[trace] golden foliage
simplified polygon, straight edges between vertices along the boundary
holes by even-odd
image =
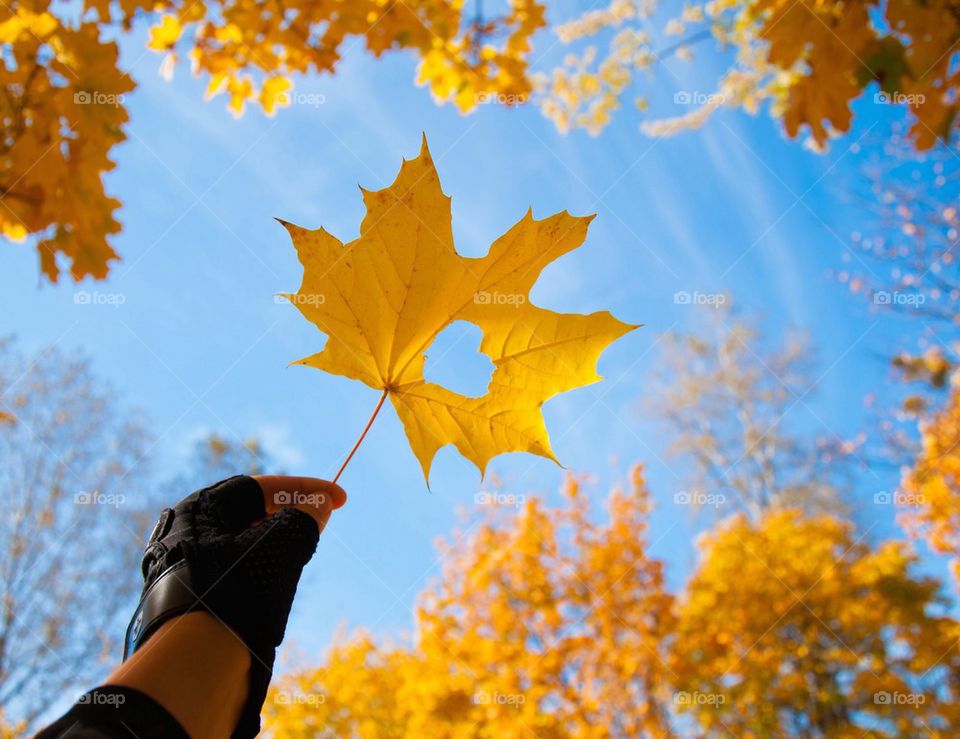
[[[540,408],[553,395],[600,380],[595,367],[600,354],[613,340],[633,329],[604,311],[588,315],[561,314],[531,305],[528,294],[545,266],[581,245],[591,217],[574,217],[564,212],[536,221],[530,212],[494,243],[486,257],[468,259],[457,254],[452,237],[450,198],[443,193],[425,138],[419,157],[404,162],[394,183],[381,191],[363,191],[366,212],[359,238],[345,245],[321,228],[312,231],[285,223],[305,270],[299,292],[285,296],[329,338],[323,350],[297,363],[358,380],[389,395],[427,479],[435,452],[450,442],[482,471],[495,454],[523,450],[555,460]],[[484,331],[480,349],[495,366],[486,394],[476,399],[458,394],[424,379],[425,352],[442,330],[456,320],[471,321]]]
[[[379,647],[365,636],[334,649],[325,664],[277,683],[268,699],[266,728],[283,737],[352,736],[366,739],[438,737],[590,737],[663,735],[667,728],[666,706],[668,678],[663,647],[672,627],[671,596],[664,591],[662,564],[648,557],[646,539],[648,496],[640,469],[635,470],[629,490],[614,492],[608,500],[608,522],[596,525],[588,520],[589,497],[577,479],[570,477],[563,490],[564,505],[552,508],[533,498],[507,521],[487,520],[445,549],[443,579],[423,595],[417,611],[417,632],[411,649]]]
[[[702,539],[700,562],[678,599],[665,590],[663,564],[648,553],[649,494],[639,467],[628,490],[615,490],[608,499],[606,523],[595,523],[582,482],[570,476],[557,507],[532,498],[510,519],[492,517],[443,547],[443,575],[419,598],[415,634],[408,646],[381,646],[363,634],[337,646],[323,663],[282,679],[271,692],[266,725],[274,736],[412,739],[422,737],[628,737],[685,735],[878,737],[954,735],[959,720],[960,660],[957,623],[942,613],[937,581],[912,575],[914,559],[902,542],[872,543],[849,524],[831,515],[808,517],[795,510],[770,511],[753,523],[743,516],[732,517]]]
[[[637,73],[673,57],[690,60],[694,43],[712,37],[723,46],[733,46],[735,61],[710,95],[680,91],[674,101],[694,108],[678,118],[644,123],[644,129],[652,135],[665,135],[700,126],[721,105],[739,106],[753,112],[763,100],[769,101],[791,137],[808,128],[813,144],[822,148],[832,136],[849,131],[852,119],[851,102],[876,82],[875,103],[907,106],[914,121],[911,133],[917,148],[926,149],[949,138],[957,113],[960,70],[955,63],[960,32],[960,16],[955,5],[947,0],[919,3],[907,0],[845,2],[841,0],[719,0],[687,4],[678,16],[670,17],[656,34],[649,30],[659,6],[654,0],[637,3],[613,0],[606,9],[588,11],[572,21],[554,28],[563,43],[591,39],[587,47],[570,55],[551,77],[540,76],[544,111],[562,131],[574,125],[597,133],[606,125]],[[598,60],[599,40],[610,38],[608,52]],[[649,101],[641,96],[635,102],[644,111]]]
[[[905,478],[903,486],[909,505],[903,509],[902,520],[915,535],[923,537],[934,551],[948,555],[952,558],[955,577],[960,583],[960,391],[954,390],[947,406],[927,421],[923,427],[923,449],[914,467]]]
[[[1,71],[4,93],[0,98],[3,126],[3,155],[0,161],[0,231],[14,242],[36,234],[42,272],[55,282],[60,274],[59,256],[67,260],[72,278],[106,277],[110,261],[117,257],[107,238],[121,229],[114,215],[119,203],[105,194],[101,176],[115,166],[108,156],[113,146],[125,139],[121,126],[128,120],[122,97],[133,89],[133,82],[117,68],[117,44],[102,39],[99,24],[86,22],[70,28],[47,10],[47,3],[35,3],[28,9],[19,5],[0,7],[0,40],[5,52]]]
[[[196,73],[209,75],[208,95],[228,94],[230,109],[239,115],[249,101],[259,102],[269,114],[278,105],[289,105],[291,77],[298,74],[334,72],[347,38],[358,37],[375,57],[389,50],[410,50],[419,57],[418,83],[428,86],[438,102],[452,101],[463,111],[471,110],[489,92],[525,100],[531,89],[527,73],[530,36],[545,24],[543,4],[534,0],[510,0],[506,14],[476,23],[465,13],[464,3],[453,0],[415,0],[401,3],[367,0],[346,3],[287,0],[277,4],[252,0],[212,3],[210,7],[182,0],[150,6],[165,12],[151,30],[149,47],[176,59],[180,54],[189,57]],[[109,6],[97,7],[104,21],[109,15]],[[124,20],[130,22],[134,8],[124,9]]]
[[[681,709],[693,713],[704,728],[742,736],[788,736],[804,734],[837,737],[862,737],[866,725],[879,727],[870,736],[924,736],[945,726],[957,727],[960,666],[956,622],[936,615],[938,581],[913,578],[908,570],[915,560],[902,543],[890,542],[871,547],[850,525],[830,516],[805,517],[800,511],[769,512],[755,525],[741,516],[731,519],[700,542],[701,562],[680,602],[672,667],[677,677]]]
[[[208,95],[225,94],[230,111],[239,116],[250,101],[259,104],[268,115],[292,102],[292,76],[307,73],[333,73],[349,38],[357,37],[375,57],[389,50],[405,50],[419,57],[418,83],[428,86],[437,102],[451,101],[466,112],[491,95],[510,105],[527,100],[532,89],[527,69],[531,35],[545,24],[543,4],[534,0],[511,0],[505,14],[478,23],[458,0],[419,0],[397,3],[375,0],[340,2],[241,0],[203,3],[187,1],[85,0],[79,22],[73,8],[57,8],[48,0],[30,3],[13,2],[0,8],[0,39],[4,52],[2,66],[4,96],[0,96],[3,136],[0,172],[0,232],[11,241],[35,238],[43,274],[56,282],[65,263],[72,279],[104,278],[116,256],[109,239],[122,228],[116,218],[119,201],[105,193],[102,176],[114,166],[109,157],[112,147],[126,139],[122,128],[128,118],[123,96],[134,89],[134,81],[118,67],[117,44],[102,37],[121,27],[128,30],[147,12],[157,19],[150,29],[148,46],[166,57],[161,68],[170,75],[179,57],[189,58],[195,73],[209,77]]]

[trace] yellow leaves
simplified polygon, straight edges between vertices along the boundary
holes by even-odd
[[[796,510],[769,513],[754,521],[734,517],[702,539],[700,562],[677,599],[663,588],[663,565],[646,551],[650,495],[638,466],[625,487],[608,495],[606,518],[597,521],[582,479],[568,475],[557,506],[532,497],[518,510],[493,512],[440,548],[444,567],[441,578],[421,595],[414,635],[399,646],[376,645],[363,633],[335,647],[324,662],[279,682],[272,692],[289,691],[283,700],[268,699],[268,728],[276,736],[307,739],[326,729],[334,736],[411,739],[423,737],[553,737],[557,739],[689,735],[759,737],[794,736],[797,725],[820,737],[927,736],[929,727],[956,727],[959,660],[957,621],[941,615],[937,582],[911,574],[914,561],[901,541],[872,545],[867,534],[832,516],[809,517]],[[322,705],[302,707],[309,695],[327,696]]]
[[[562,43],[602,39],[610,29],[618,29],[615,36],[636,35],[633,57],[617,52],[612,41],[610,51],[600,62],[621,68],[613,79],[630,78],[634,71],[665,60],[668,54],[680,59],[689,58],[691,45],[684,41],[711,37],[720,47],[734,47],[737,61],[720,79],[728,103],[754,113],[760,101],[771,101],[771,112],[782,121],[790,137],[809,129],[814,148],[824,149],[830,138],[851,128],[850,102],[866,93],[873,96],[876,104],[905,106],[914,120],[910,135],[921,150],[948,141],[957,124],[960,77],[957,67],[960,45],[960,19],[948,3],[899,0],[879,4],[836,0],[717,0],[686,5],[679,15],[664,18],[661,35],[680,39],[664,49],[651,47],[646,33],[656,3],[644,3],[625,13],[618,10],[621,0],[613,0],[608,8],[590,11],[553,28]],[[629,85],[617,83],[598,89],[565,84],[591,64],[565,62],[549,75],[537,74],[542,111],[562,132],[575,125],[595,133],[604,127]],[[641,124],[647,135],[667,135],[702,125],[711,109],[703,105],[700,110]],[[690,91],[678,90],[678,97],[689,97]]]
[[[554,395],[601,379],[594,368],[603,348],[633,328],[602,312],[585,315],[555,313],[530,304],[529,293],[544,267],[582,244],[591,218],[560,213],[539,221],[529,212],[479,259],[459,256],[452,240],[450,199],[443,192],[425,138],[419,157],[404,162],[394,183],[380,191],[363,191],[366,213],[357,239],[345,245],[322,229],[309,230],[285,223],[305,270],[301,287],[289,300],[330,339],[322,351],[297,363],[362,381],[372,388],[388,393],[427,479],[434,454],[450,442],[482,471],[493,456],[509,451],[526,451],[555,460],[541,413],[542,404]],[[447,326],[458,319],[474,323],[484,331],[480,349],[495,366],[486,394],[477,398],[461,396],[424,379],[425,354],[436,336]]]
[[[119,203],[105,194],[101,176],[114,167],[108,156],[112,147],[124,138],[121,128],[127,119],[123,96],[133,88],[133,82],[117,68],[117,49],[114,43],[101,41],[97,24],[87,22],[75,28],[61,26],[50,14],[31,14],[20,11],[4,23],[5,34],[19,27],[19,39],[8,49],[13,63],[3,69],[6,94],[0,102],[5,138],[10,143],[0,167],[1,192],[0,229],[9,239],[37,236],[41,270],[54,282],[66,262],[74,280],[85,276],[104,277],[115,254],[107,238],[121,229],[113,214]]]
[[[859,735],[857,717],[869,722],[881,714],[904,722],[902,735],[923,734],[925,725],[956,717],[951,699],[915,681],[917,677],[960,667],[960,656],[944,620],[932,615],[939,583],[913,577],[910,570],[914,560],[902,543],[887,543],[871,548],[853,526],[830,516],[807,517],[798,510],[769,513],[753,524],[743,517],[732,519],[701,542],[701,564],[691,579],[679,609],[675,644],[670,664],[683,691],[723,700],[688,701],[683,710],[693,712],[704,726],[714,726],[741,736],[789,736],[792,717],[800,715],[815,724],[830,706],[844,705],[845,717],[829,719],[833,736]],[[884,704],[875,700],[875,691],[918,693],[924,702]],[[811,689],[816,690],[816,706],[810,706]],[[869,692],[850,685],[869,683]]]
[[[914,535],[922,537],[934,551],[949,555],[953,560],[955,568],[960,561],[960,419],[960,392],[954,390],[946,407],[930,419],[923,427],[923,450],[914,467],[905,477],[903,485],[904,505],[901,518]]]
[[[59,24],[57,18],[46,12],[36,13],[22,7],[18,7],[15,13],[6,12],[7,17],[0,23],[0,43],[13,43],[23,34],[29,34],[40,39],[44,38],[55,30]]]
[[[150,30],[150,34],[147,46],[151,49],[157,51],[168,51],[172,49],[181,36],[183,29],[177,16],[170,14],[163,14],[160,24],[153,26]]]
[[[278,107],[284,107],[290,105],[290,97],[289,92],[292,87],[292,83],[288,78],[282,77],[271,77],[264,82],[261,88],[259,100],[264,110],[267,115],[273,115]]]
[[[663,736],[670,733],[664,703],[669,676],[663,647],[671,629],[671,597],[663,591],[662,566],[647,556],[644,535],[647,493],[638,470],[625,491],[611,496],[609,520],[593,524],[586,515],[590,496],[580,492],[581,480],[567,478],[565,504],[556,508],[531,499],[518,511],[484,520],[444,549],[444,574],[440,581],[422,595],[413,641],[395,647],[375,645],[363,633],[334,648],[325,663],[280,681],[268,702],[267,729],[277,736],[298,739],[317,736],[325,727],[334,736],[384,738],[541,737],[545,739],[608,738],[611,727],[619,727],[618,736]],[[324,703],[308,710],[273,697],[283,691],[327,695]]]
[[[118,67],[115,43],[100,40],[100,27],[128,31],[145,11],[161,16],[149,30],[148,47],[164,55],[160,73],[169,80],[182,50],[197,75],[209,76],[207,97],[225,93],[228,111],[240,117],[250,102],[258,103],[268,116],[290,103],[290,81],[294,75],[334,72],[345,41],[359,36],[375,57],[389,50],[406,50],[422,60],[419,77],[438,101],[450,101],[466,112],[482,102],[525,103],[532,92],[528,71],[531,36],[545,25],[544,5],[536,0],[512,0],[504,11],[480,24],[460,0],[416,0],[400,3],[377,0],[335,3],[294,0],[281,5],[244,0],[236,2],[174,0],[158,4],[140,0],[83,0],[80,23],[72,11],[54,11],[17,2],[0,8],[0,42],[7,47],[3,69],[5,97],[0,101],[3,141],[8,142],[0,168],[0,233],[13,241],[34,237],[43,273],[54,282],[66,266],[74,279],[105,277],[116,255],[108,239],[121,229],[114,213],[121,204],[104,192],[101,176],[113,166],[107,155],[124,137],[121,129],[127,119],[123,96],[135,85]]]

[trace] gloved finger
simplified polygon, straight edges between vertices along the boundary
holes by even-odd
[[[201,501],[201,508],[209,515],[213,515],[226,530],[232,532],[239,532],[267,515],[264,499],[261,488],[255,479],[248,476],[241,475],[226,479],[197,493]]]
[[[321,530],[329,517],[332,510],[339,508],[346,502],[346,492],[336,484],[316,478],[308,477],[263,475],[255,477],[262,489],[266,510],[268,514],[290,507],[300,510],[312,516]]]
[[[291,507],[282,509],[237,536],[235,540],[242,552],[256,548],[257,574],[265,580],[258,585],[263,588],[272,587],[293,577],[294,588],[302,568],[311,558],[316,548],[322,526],[312,516]]]

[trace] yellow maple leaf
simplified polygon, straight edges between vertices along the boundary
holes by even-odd
[[[418,158],[404,162],[395,181],[382,191],[363,191],[366,212],[358,238],[345,245],[323,229],[310,230],[280,221],[288,229],[305,272],[298,293],[286,296],[304,316],[330,337],[321,352],[295,362],[362,381],[389,396],[427,479],[435,452],[451,443],[483,472],[490,459],[503,452],[525,451],[555,460],[540,408],[552,395],[598,381],[596,366],[600,353],[614,340],[637,327],[620,322],[606,311],[586,315],[557,313],[532,305],[528,294],[545,266],[581,245],[592,217],[573,217],[565,211],[537,221],[530,212],[494,242],[486,256],[472,259],[458,254],[453,243],[450,198],[443,193],[425,138]],[[484,331],[480,349],[495,365],[485,396],[474,398],[458,394],[424,379],[425,352],[444,327],[458,320],[471,322]]]
[[[150,37],[147,44],[148,48],[158,51],[166,51],[172,49],[180,37],[183,31],[179,18],[177,16],[169,14],[164,14],[160,23],[150,28]]]

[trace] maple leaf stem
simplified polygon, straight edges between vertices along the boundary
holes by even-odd
[[[355,444],[349,453],[331,482],[336,483],[363,441],[384,403],[388,394],[388,390],[384,389],[377,404],[372,413],[367,423]]]

